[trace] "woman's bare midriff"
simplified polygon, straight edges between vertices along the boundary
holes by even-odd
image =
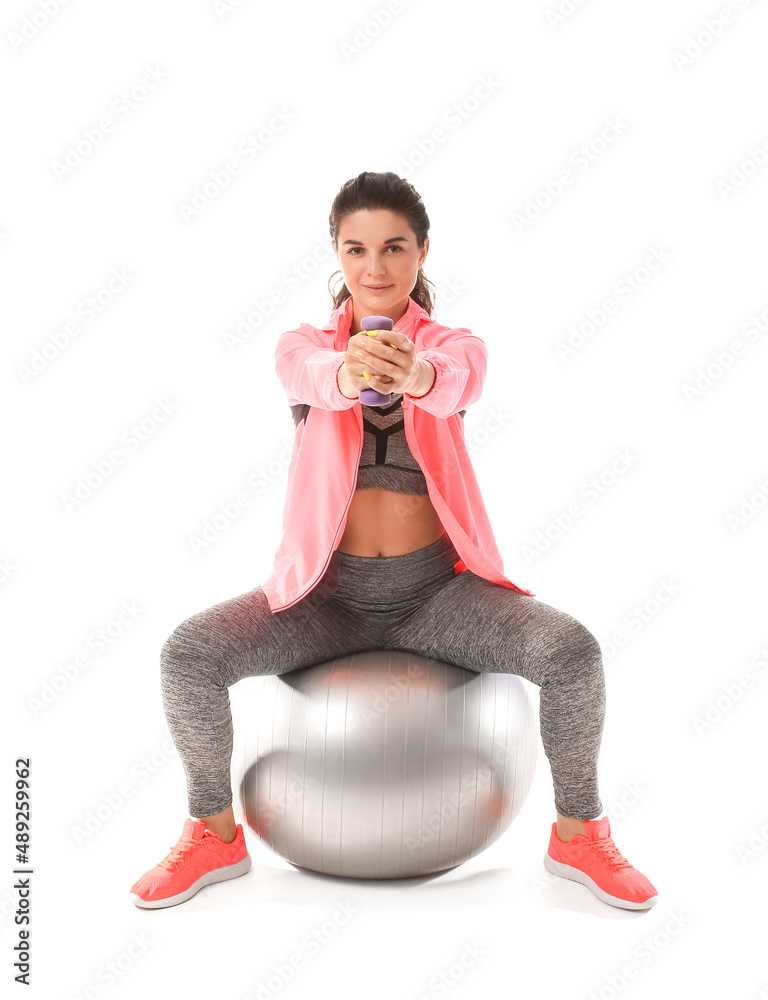
[[[432,544],[444,533],[444,528],[428,496],[404,494],[376,488],[355,491],[350,507],[344,532],[338,547],[339,551],[349,554],[370,557],[388,557],[405,554]]]

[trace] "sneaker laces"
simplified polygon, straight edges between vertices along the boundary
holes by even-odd
[[[631,868],[633,867],[621,853],[616,846],[610,837],[602,839],[594,840],[588,842],[590,847],[600,852],[601,857],[605,860],[607,866],[613,870],[619,870]]]
[[[176,844],[171,846],[170,853],[163,860],[158,863],[157,867],[165,868],[169,871],[173,871],[185,855],[189,855],[192,851],[198,848],[204,842],[201,840],[195,840],[185,837],[180,837]]]

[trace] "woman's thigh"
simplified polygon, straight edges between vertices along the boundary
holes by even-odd
[[[388,648],[399,648],[475,671],[506,672],[517,674],[540,686],[551,676],[553,668],[562,668],[565,662],[593,661],[600,656],[600,646],[593,634],[574,617],[533,597],[488,581],[467,570],[458,575],[388,634]]]
[[[217,683],[228,687],[247,676],[284,673],[353,653],[377,647],[381,640],[368,625],[331,602],[322,587],[315,588],[305,598],[283,611],[272,614],[262,587],[257,588],[198,612],[181,622],[166,640],[162,648],[161,658],[166,676],[186,672],[202,682],[203,674],[214,675]]]

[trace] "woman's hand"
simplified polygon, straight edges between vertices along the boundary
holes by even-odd
[[[358,392],[366,388],[373,388],[382,393],[399,393],[410,392],[423,378],[422,363],[416,358],[415,345],[404,335],[394,329],[373,331],[377,336],[369,336],[368,332],[363,331],[350,337],[344,361],[351,386]],[[368,380],[362,374],[362,370],[372,377]]]

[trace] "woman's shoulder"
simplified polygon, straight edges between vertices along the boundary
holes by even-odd
[[[464,337],[469,337],[480,339],[469,327],[448,325],[444,323],[441,323],[432,318],[425,312],[417,327],[420,336],[433,340],[443,342]]]

